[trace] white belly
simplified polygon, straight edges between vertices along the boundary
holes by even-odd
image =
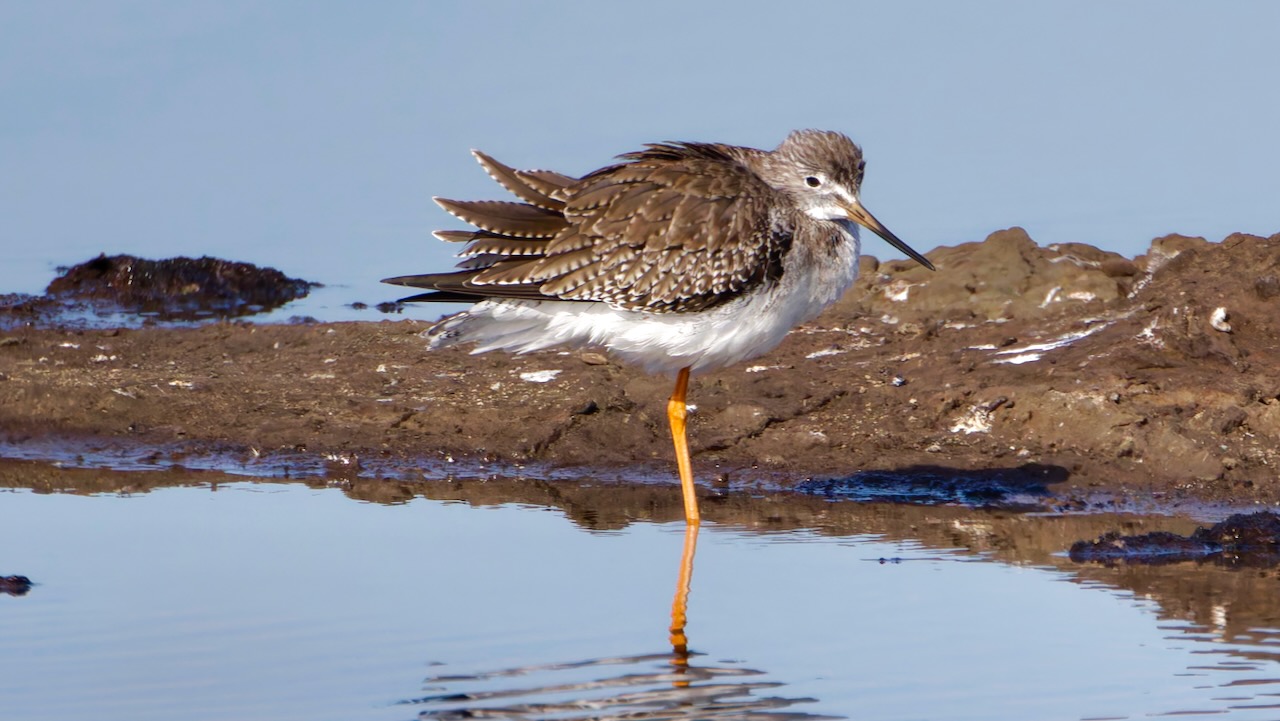
[[[627,363],[638,365],[651,373],[674,373],[687,366],[694,372],[718,369],[762,355],[778,345],[790,329],[817,316],[821,311],[840,298],[856,278],[859,241],[854,227],[834,249],[824,249],[820,258],[810,248],[793,248],[785,260],[780,282],[706,311],[691,313],[652,313],[615,308],[603,303],[491,299],[482,301],[466,312],[444,321],[432,330],[433,346],[470,341],[476,342],[475,354],[497,349],[521,353],[558,346],[606,348]]]

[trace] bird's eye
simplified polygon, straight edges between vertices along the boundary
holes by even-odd
[[[804,181],[809,187],[814,188],[820,187],[822,185],[822,181],[818,177],[814,176],[809,176],[804,179]]]

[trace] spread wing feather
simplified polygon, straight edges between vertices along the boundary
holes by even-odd
[[[548,299],[605,302],[623,308],[661,312],[701,310],[725,301],[753,285],[778,276],[791,242],[795,211],[789,201],[758,178],[749,168],[745,149],[706,144],[665,143],[621,156],[621,162],[576,179],[549,171],[516,171],[477,151],[476,155],[488,173],[525,203],[437,200],[444,209],[481,230],[438,232],[441,239],[467,242],[460,271],[399,277],[386,282],[436,290],[412,300],[456,300],[461,297]]]
[[[501,163],[489,156],[477,150],[472,150],[473,154],[491,177],[497,182],[522,200],[537,207],[554,211],[563,210],[564,202],[554,198],[545,190],[545,185],[531,181],[528,177],[522,176],[520,172]]]
[[[519,238],[553,238],[568,225],[562,213],[527,204],[499,201],[461,201],[437,198],[436,202],[447,211],[468,223],[488,232]]]
[[[517,176],[536,191],[554,198],[559,198],[559,192],[575,183],[579,179],[548,170],[516,170]]]

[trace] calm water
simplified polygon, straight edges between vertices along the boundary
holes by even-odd
[[[1187,566],[1120,568],[1078,566],[1056,554],[1075,538],[1124,524],[1152,523],[1184,532],[1191,524],[1177,519],[1024,516],[951,507],[933,507],[747,499],[713,508],[697,539],[687,538],[682,523],[635,521],[617,513],[620,490],[531,504],[539,494],[556,499],[557,488],[535,483],[305,485],[204,474],[204,483],[155,488],[157,473],[102,472],[114,493],[37,493],[63,483],[56,469],[21,463],[0,474],[0,573],[22,573],[38,583],[25,597],[0,597],[0,696],[4,719],[228,719],[639,718],[1134,719],[1165,715],[1259,720],[1280,718],[1280,588],[1274,572]],[[673,649],[672,612],[687,581],[687,656]],[[64,484],[85,486],[86,470]]]

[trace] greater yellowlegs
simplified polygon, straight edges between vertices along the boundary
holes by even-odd
[[[668,410],[688,523],[700,522],[686,435],[686,398],[690,373],[719,369],[766,353],[777,345],[791,328],[814,317],[842,296],[856,278],[860,225],[931,270],[930,261],[901,241],[864,208],[858,197],[865,165],[860,148],[842,133],[801,129],[792,133],[773,151],[719,144],[669,141],[619,156],[619,162],[578,178],[543,170],[517,171],[480,152],[472,151],[489,175],[523,202],[434,200],[444,209],[477,229],[436,231],[441,240],[465,243],[457,271],[388,278],[385,282],[432,290],[404,301],[474,302],[471,309],[440,321],[429,333],[431,347],[474,341],[474,352],[504,350],[521,353],[557,346],[606,348],[623,361],[677,377]]]

